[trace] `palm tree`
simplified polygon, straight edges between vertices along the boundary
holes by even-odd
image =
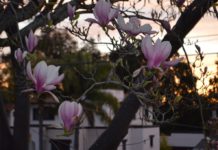
[[[94,52],[96,53],[89,52],[91,51],[82,50],[75,53],[71,53],[65,54],[63,62],[59,63],[64,67],[65,78],[63,84],[64,94],[69,95],[75,98],[75,99],[82,95],[84,91],[88,89],[94,82],[92,79],[95,78],[96,82],[105,80],[112,66],[105,60],[101,60],[100,53]],[[90,126],[94,126],[94,119],[95,115],[99,116],[103,122],[109,123],[112,116],[106,112],[105,105],[107,105],[112,111],[114,114],[118,110],[119,106],[119,102],[115,97],[110,94],[103,91],[102,89],[107,88],[117,88],[110,85],[103,86],[97,87],[86,94],[84,100],[81,102],[83,106],[85,114]]]

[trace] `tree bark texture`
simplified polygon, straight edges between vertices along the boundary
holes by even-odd
[[[129,94],[122,104],[122,106],[116,114],[110,126],[109,127],[98,139],[90,148],[90,150],[116,150],[119,144],[128,132],[129,125],[131,121],[135,116],[136,113],[140,106],[140,103],[137,98],[134,94]],[[106,143],[111,143],[109,144]]]

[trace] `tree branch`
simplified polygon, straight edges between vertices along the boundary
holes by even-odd
[[[138,101],[136,96],[135,96],[131,94],[127,96],[127,97],[124,101],[119,110],[116,114],[112,122],[108,128],[96,141],[90,148],[90,150],[115,150],[121,141],[125,136],[127,133],[130,122],[134,117],[140,105],[139,101]],[[176,24],[173,28],[172,31],[165,36],[164,39],[170,41],[172,45],[172,51],[171,56],[176,53],[181,46],[182,46],[184,37],[188,34],[203,16],[207,10],[211,7],[213,3],[217,2],[217,0],[211,1],[213,0],[194,0],[190,5],[183,13],[180,17]]]
[[[177,52],[179,48],[183,45],[183,40],[185,37],[194,27],[200,20],[211,6],[218,1],[218,0],[196,0],[192,2],[181,15],[177,22],[171,31],[167,33],[163,40],[166,41],[170,41],[172,45],[172,50],[171,55],[170,57]]]
[[[48,24],[48,20],[47,15],[40,15],[36,17],[33,22],[32,22],[21,30],[20,31],[20,35],[23,37],[29,33],[31,29],[33,31],[39,28],[40,27],[46,26]],[[68,17],[67,10],[67,3],[66,3],[56,9],[55,10],[53,13],[50,13],[51,18],[53,25],[55,25],[62,21],[66,18]],[[0,39],[0,46],[8,46],[16,44],[10,40],[9,39],[9,38]],[[18,33],[16,32],[12,35],[11,34],[10,39],[18,39]],[[89,9],[91,14],[91,9],[95,6],[93,5],[88,5],[87,4],[86,9]],[[76,1],[71,1],[70,4],[73,5],[77,5]],[[84,8],[79,5],[78,5],[77,9],[82,8]],[[17,11],[17,15],[19,18],[19,14]],[[1,28],[0,26],[0,30],[1,32]],[[89,11],[85,12],[88,13],[88,12]],[[16,18],[15,19],[16,21]]]
[[[19,22],[26,20],[30,18],[36,14],[40,9],[40,8],[37,4],[32,1],[30,1],[28,5],[22,8],[16,10],[17,15],[17,19],[16,17],[13,13],[13,12],[8,9],[6,12],[1,12],[0,15],[0,32],[1,32],[8,28],[12,25],[13,25],[15,19],[16,20]],[[42,4],[41,7],[43,6]]]
[[[136,96],[133,94],[129,94],[124,101],[121,108],[119,110],[116,114],[108,129],[101,135],[95,143],[91,146],[89,150],[116,150],[119,145],[121,141],[125,136],[128,132],[129,125],[132,119],[134,118],[135,114],[139,108],[140,107],[140,103]]]
[[[4,18],[1,20],[0,21],[0,32],[1,32],[6,29],[12,25],[13,25],[14,20],[17,20],[18,22],[23,21],[30,18],[38,12],[42,6],[40,4],[40,8],[38,7],[37,7],[36,3],[32,2],[31,1],[28,5],[21,9],[18,9],[16,12],[17,18],[9,11],[8,11],[4,14],[5,13],[0,13],[0,18]],[[48,21],[47,15],[43,14],[43,15],[37,15],[33,22],[28,25],[20,31],[21,36],[23,37],[28,34],[30,30],[35,30],[46,25],[47,25]],[[68,17],[67,10],[67,3],[61,5],[55,9],[53,13],[50,13],[53,25],[55,25],[62,21],[66,18]],[[90,13],[92,12],[92,8],[95,6],[94,4],[86,5],[78,3],[81,1],[70,1],[72,2],[68,2],[73,6],[76,5],[76,9],[83,9],[87,10],[86,13]],[[0,46],[2,47],[7,46],[11,46],[9,45],[14,44],[14,42],[11,42],[8,38],[2,39],[4,38],[0,39]],[[118,2],[121,1],[129,1],[127,0],[113,0],[112,3]],[[14,33],[12,37],[14,37],[11,39],[17,39],[17,33]]]

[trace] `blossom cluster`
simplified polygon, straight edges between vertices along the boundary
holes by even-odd
[[[58,98],[55,95],[52,91],[52,90],[56,89],[56,85],[58,85],[64,79],[64,75],[63,73],[59,75],[59,72],[60,66],[49,65],[48,66],[46,62],[42,60],[35,65],[34,69],[33,70],[31,64],[30,60],[26,65],[26,73],[28,78],[32,81],[34,87],[24,90],[24,92],[28,92],[33,91],[37,93],[37,94],[39,98],[41,94],[46,93],[50,94],[56,102],[59,102]],[[60,104],[59,109],[59,116],[63,125],[66,134],[71,133],[74,127],[79,121],[80,116],[82,112],[82,107],[79,103],[75,102],[70,102],[66,100]],[[30,31],[29,35],[25,37],[26,47],[27,50],[21,50],[21,48],[19,48],[14,52],[14,56],[17,61],[21,66],[25,65],[25,61],[26,57],[29,53],[33,53],[38,43],[38,38],[34,35],[33,31]],[[68,10],[68,13],[72,14],[72,11]],[[68,6],[68,9],[72,9],[71,6]]]
[[[141,25],[140,19],[136,17],[130,17],[128,22],[125,21],[125,16],[122,16],[122,12],[119,7],[113,8],[111,3],[107,1],[103,0],[98,0],[93,10],[94,18],[89,18],[85,20],[92,24],[96,24],[105,29],[115,29],[115,27],[109,23],[117,24],[117,30],[121,30],[125,34],[127,38],[142,35],[141,47],[141,51],[147,63],[146,66],[149,69],[157,69],[162,70],[170,67],[175,65],[181,61],[181,59],[177,59],[170,61],[167,60],[171,53],[172,47],[169,41],[162,41],[158,38],[154,43],[149,35],[154,34],[158,32],[152,30],[152,28],[149,24],[145,24]],[[33,70],[30,61],[26,64],[26,71],[27,77],[33,82],[33,87],[26,90],[27,91],[34,91],[40,94],[46,92],[52,95],[57,102],[59,102],[58,99],[51,91],[55,89],[58,84],[64,79],[64,74],[59,74],[60,66],[48,65],[45,61],[41,61],[37,63]],[[71,133],[73,129],[79,122],[82,112],[82,106],[76,102],[71,102],[66,100],[60,104],[59,108],[58,113],[63,125],[66,134]],[[15,58],[20,65],[25,64],[25,58],[29,53],[33,53],[38,43],[38,39],[31,30],[29,35],[25,37],[25,46],[26,50],[17,49],[14,53]],[[68,2],[67,7],[67,13],[69,17],[70,21],[73,21],[76,11],[76,7],[71,5]]]
[[[96,19],[89,18],[85,20],[92,23],[96,23],[102,27],[107,27],[110,29],[114,27],[108,26],[109,22],[115,19],[117,19],[117,23],[119,27],[120,30],[124,32],[129,36],[136,36],[140,34],[142,34],[146,35],[142,40],[141,45],[141,49],[145,59],[147,60],[147,66],[149,69],[156,68],[164,68],[164,69],[177,64],[182,60],[180,59],[182,58],[171,61],[166,61],[168,58],[171,52],[172,47],[170,43],[171,42],[165,41],[161,42],[159,38],[155,43],[153,43],[151,38],[149,35],[153,34],[158,32],[152,30],[152,27],[148,24],[141,25],[140,20],[136,17],[131,17],[129,18],[129,22],[125,23],[125,21],[119,10],[119,7],[115,9],[114,9],[110,3],[111,2],[107,2],[104,0],[99,0],[96,4],[93,11],[95,18]]]
[[[34,34],[32,30],[31,30],[28,36],[25,36],[25,45],[27,50],[22,50],[19,48],[14,52],[14,56],[16,60],[17,60],[19,64],[22,64],[25,59],[25,57],[26,57],[28,53],[33,53],[33,52],[36,47],[38,43],[38,39],[37,38]]]

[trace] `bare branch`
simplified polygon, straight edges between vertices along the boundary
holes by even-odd
[[[30,1],[29,4],[22,8],[16,10],[17,14],[17,19],[16,16],[9,10],[8,10],[5,12],[1,12],[0,15],[0,32],[4,31],[4,30],[13,25],[15,20],[17,20],[19,22],[23,21],[30,18],[36,14],[40,9],[43,5],[39,6],[37,6],[37,4],[32,1]]]

